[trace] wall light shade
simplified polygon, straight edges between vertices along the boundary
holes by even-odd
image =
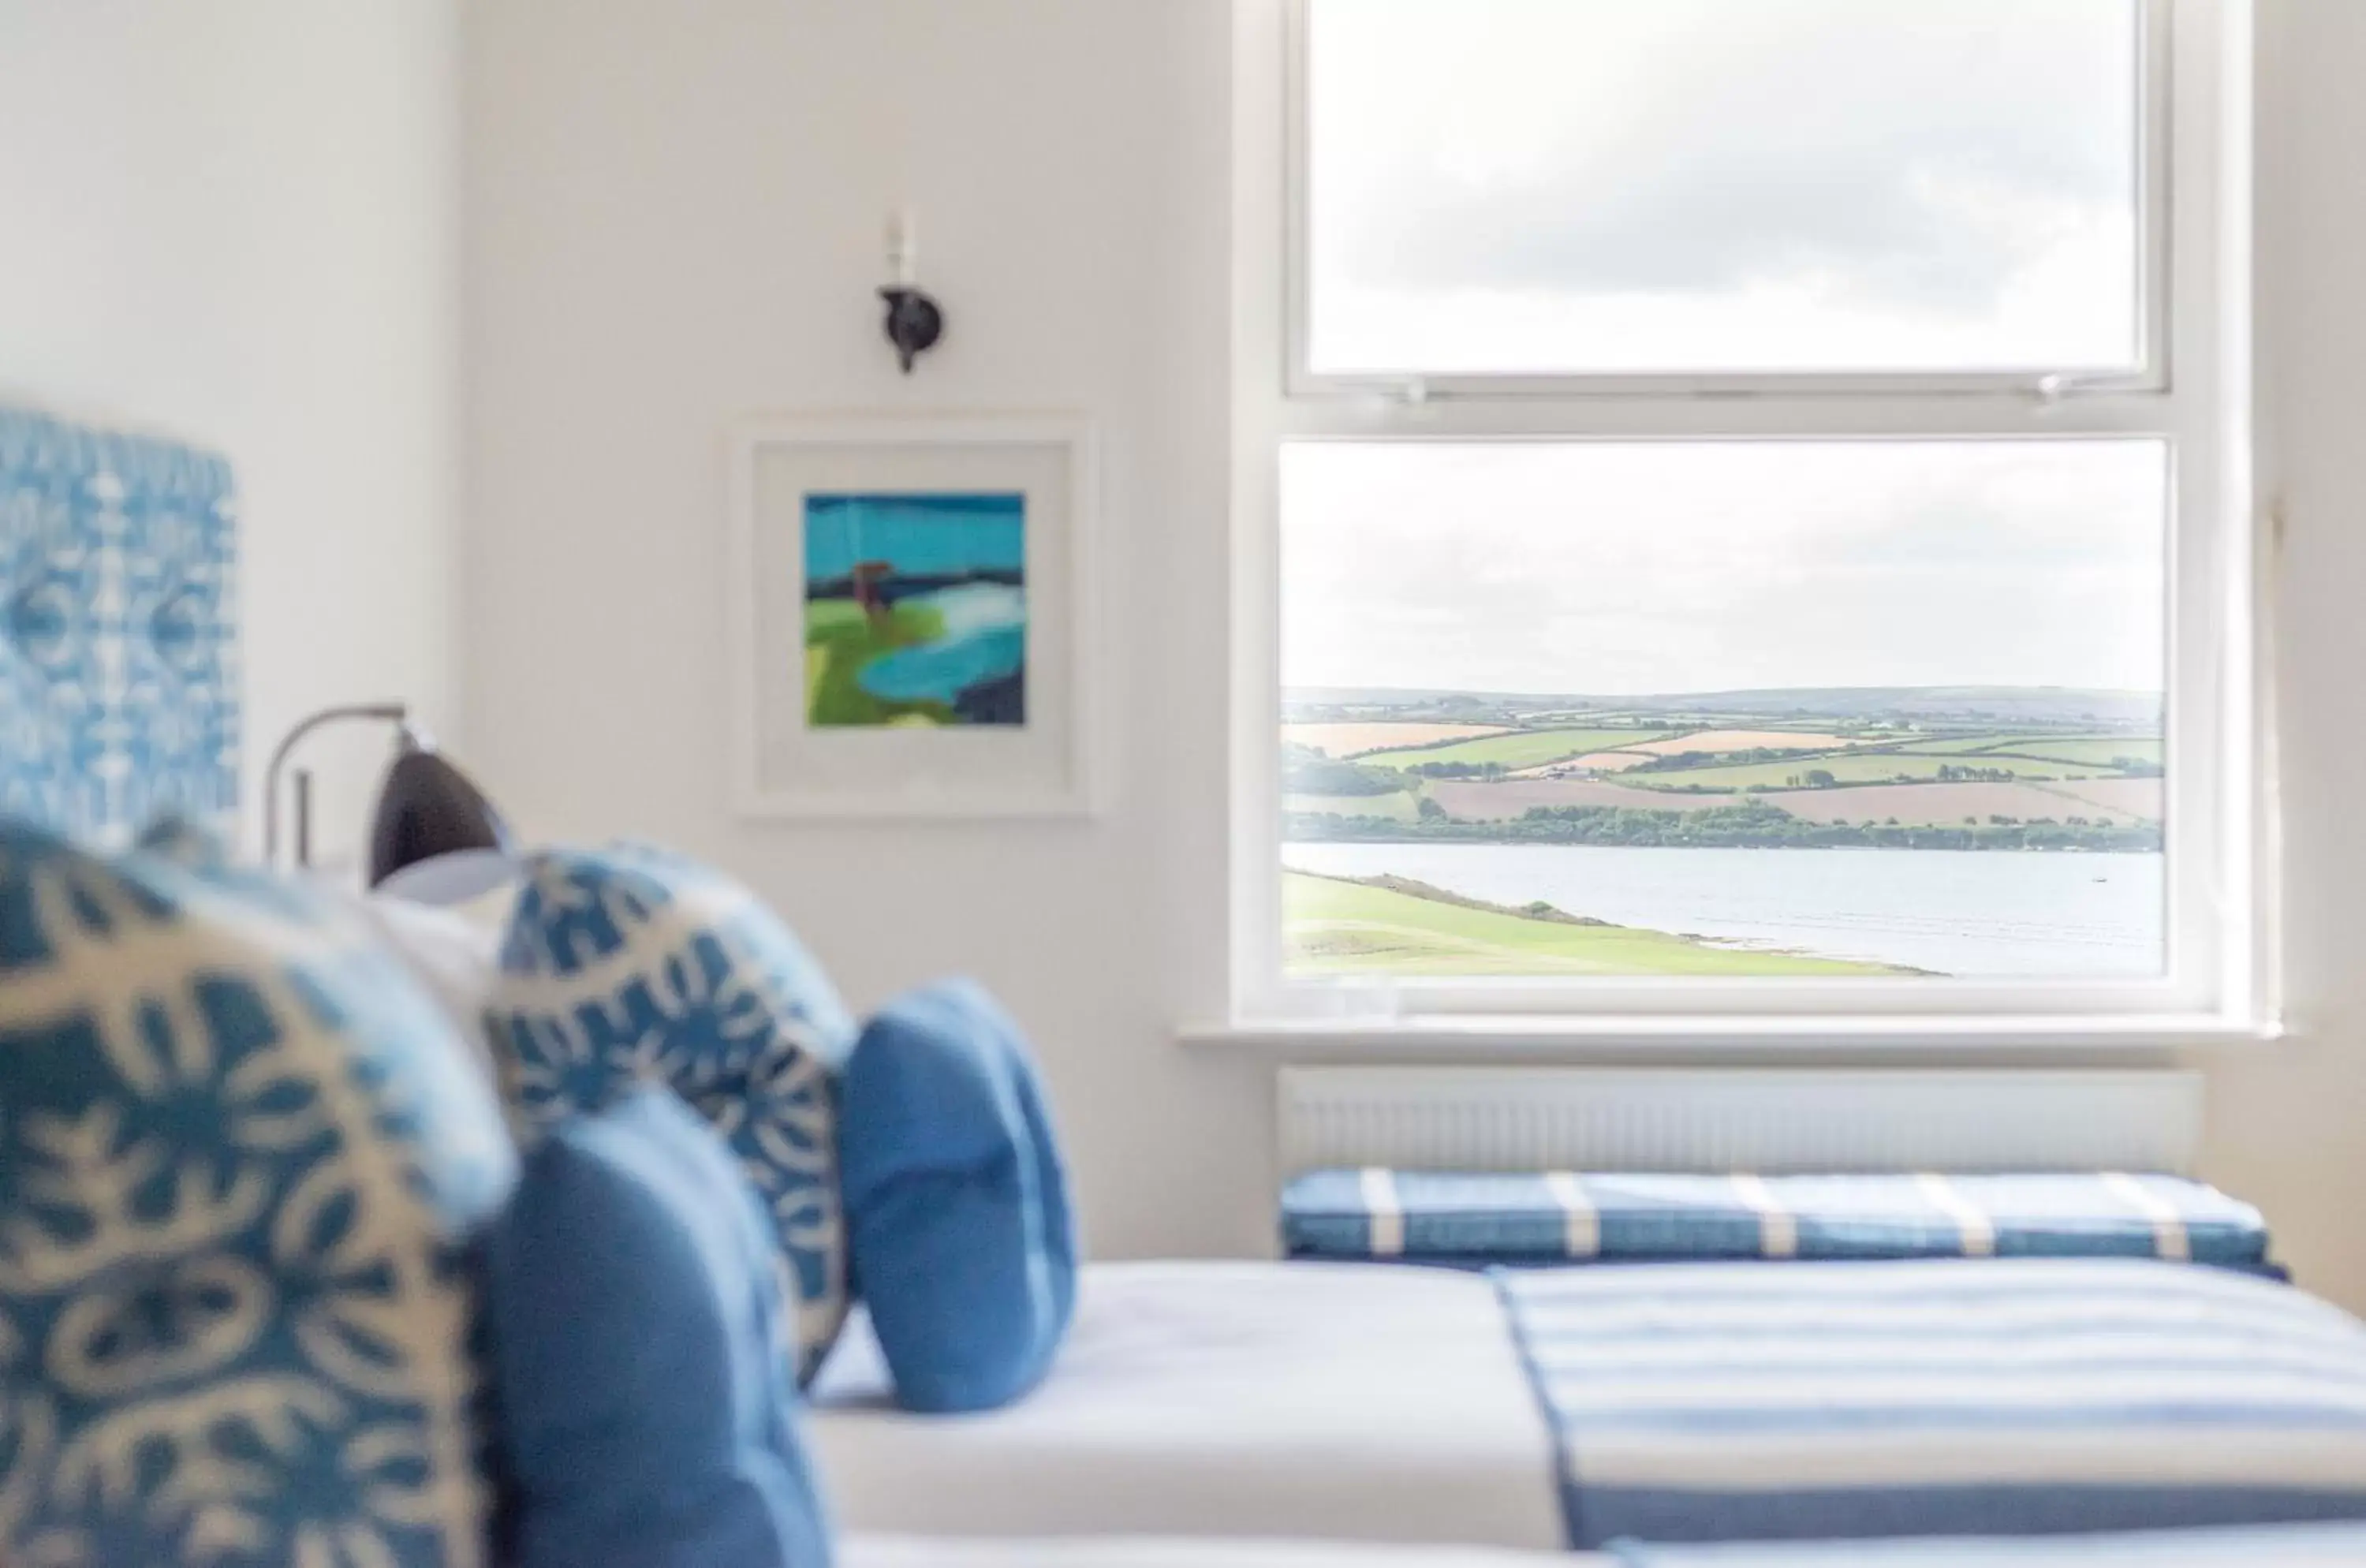
[[[402,870],[435,857],[468,851],[510,852],[513,833],[499,811],[467,775],[433,749],[408,740],[391,765],[380,793],[371,831],[367,882],[375,887]]]
[[[499,891],[513,888],[523,872],[518,856],[490,848],[441,854],[400,868],[374,886],[373,892],[386,897],[440,908],[465,909]]]

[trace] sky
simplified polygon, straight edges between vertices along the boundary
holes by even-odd
[[[2137,339],[2138,0],[1310,0],[1312,347],[1317,370],[2098,369],[2132,366]],[[1295,447],[1284,460],[1285,683],[1639,694],[1799,685],[2055,684],[2157,691],[2163,685],[2167,454],[2153,442]]]
[[[1284,686],[1440,688],[1498,693],[1643,694],[1796,686],[2057,685],[2155,692],[2164,688],[2168,453],[2155,440],[1662,444],[1293,444],[1282,460],[1282,669]]]
[[[1312,0],[1310,60],[1312,345],[1316,368],[1328,370],[1913,368],[2105,369],[2130,365],[2137,338],[2138,0]]]

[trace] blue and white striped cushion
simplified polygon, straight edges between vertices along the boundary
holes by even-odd
[[[1659,1542],[1999,1535],[2366,1519],[2366,1324],[2298,1291],[2227,1271],[2135,1260],[2014,1259],[1808,1264],[1783,1269],[1726,1264],[1500,1270],[1495,1276],[1558,1445],[1571,1544],[1590,1549],[1619,1537]]]
[[[1882,1258],[2044,1256],[2152,1258],[2269,1272],[2267,1227],[2259,1211],[2200,1182],[2153,1174],[1751,1176],[1545,1173],[1498,1174],[1369,1170],[1317,1170],[1291,1180],[1282,1197],[1283,1247],[1290,1257],[1468,1263]]]

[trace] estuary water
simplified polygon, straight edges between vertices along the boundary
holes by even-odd
[[[870,662],[858,676],[861,686],[874,696],[898,702],[935,701],[952,705],[967,688],[1008,676],[1020,669],[1024,661],[1027,623],[1026,597],[1023,589],[989,582],[959,585],[900,602],[935,609],[944,625],[942,634],[931,641],[890,652]]]
[[[1568,912],[1625,925],[1832,957],[1884,962],[1961,977],[2145,977],[2164,969],[2166,919],[2164,858],[2160,853],[2000,852],[1841,849],[1676,849],[1535,845],[1301,843],[1284,846],[1284,863],[1293,868],[1343,876],[1401,875],[1489,902],[1516,906],[1541,899]]]

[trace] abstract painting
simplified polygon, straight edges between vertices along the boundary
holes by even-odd
[[[810,728],[1024,727],[1028,714],[1027,496],[1021,491],[909,492],[808,492],[803,501],[806,721]]]
[[[1050,818],[1089,814],[1097,807],[1098,753],[1093,723],[1098,669],[1091,557],[1097,466],[1089,423],[1067,414],[757,415],[734,430],[727,590],[732,688],[729,761],[735,807],[749,818]]]

